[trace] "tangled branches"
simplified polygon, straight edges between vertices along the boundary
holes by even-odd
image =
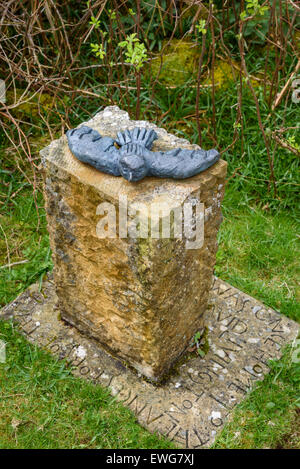
[[[18,167],[28,177],[23,165],[25,158],[32,168],[32,184],[37,187],[36,172],[39,162],[31,141],[31,135],[49,135],[51,139],[101,106],[116,103],[137,117],[151,118],[163,124],[179,104],[171,101],[163,110],[157,97],[162,89],[171,89],[177,86],[163,80],[162,75],[172,54],[172,44],[189,43],[192,50],[197,51],[193,64],[194,72],[185,85],[194,92],[187,117],[194,122],[200,145],[203,140],[203,129],[208,126],[207,136],[214,144],[218,144],[216,97],[218,89],[217,65],[221,61],[227,64],[236,82],[236,104],[232,107],[235,112],[232,140],[222,151],[233,149],[238,142],[243,153],[245,120],[243,113],[243,101],[248,89],[254,101],[259,125],[265,144],[270,173],[270,183],[276,196],[276,180],[274,172],[274,160],[277,146],[284,140],[278,138],[277,129],[268,130],[261,117],[261,93],[272,114],[287,96],[293,78],[297,76],[299,68],[296,28],[299,8],[296,2],[286,1],[216,1],[214,6],[211,2],[195,0],[184,1],[170,0],[159,1],[105,0],[71,2],[66,0],[9,0],[0,2],[2,14],[0,21],[0,77],[6,81],[7,103],[0,103],[0,129],[14,148]],[[258,46],[264,53],[264,65],[259,74],[248,72],[247,53]],[[137,66],[123,46],[133,34],[144,52],[144,64]],[[210,93],[210,115],[208,121],[202,118],[201,99],[203,90]],[[101,54],[99,59],[92,54],[91,42]],[[178,99],[186,99],[183,83]]]

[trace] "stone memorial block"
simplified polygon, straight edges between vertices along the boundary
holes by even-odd
[[[159,381],[186,349],[196,331],[205,326],[203,319],[212,282],[217,246],[217,234],[221,219],[221,203],[223,196],[227,163],[221,160],[197,176],[182,180],[161,179],[149,177],[134,183],[118,177],[102,173],[75,158],[69,149],[67,137],[63,136],[41,151],[44,166],[46,206],[51,245],[54,263],[54,277],[59,310],[62,318],[85,334],[97,340],[110,354],[124,360],[145,376],[155,381]],[[131,121],[127,113],[114,106],[105,109],[83,125],[87,125],[104,136],[116,137],[117,132],[140,127],[155,129],[158,137],[153,146],[154,151],[164,151],[176,148],[198,149],[198,145],[193,145],[145,121]]]

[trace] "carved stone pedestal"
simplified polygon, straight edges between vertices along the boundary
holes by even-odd
[[[148,378],[157,381],[161,379],[187,347],[195,332],[204,326],[203,319],[211,286],[217,246],[216,238],[221,219],[220,205],[223,196],[226,164],[222,159],[212,167],[195,177],[183,180],[148,178],[136,183],[102,173],[76,159],[69,150],[66,137],[61,137],[41,152],[45,169],[45,190],[49,231],[54,263],[54,277],[61,317],[85,334],[99,341],[105,349],[118,358],[124,360]],[[154,150],[166,150],[176,148],[199,148],[147,122],[130,120],[127,113],[116,107],[109,107],[85,124],[99,131],[101,135],[116,137],[118,131],[140,127],[155,128],[159,138],[154,145]],[[201,231],[204,222],[204,239]],[[163,207],[168,209],[157,213]],[[157,238],[163,233],[164,239]]]

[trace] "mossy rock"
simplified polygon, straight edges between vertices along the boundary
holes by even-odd
[[[28,93],[21,99],[24,90],[16,88],[16,98],[13,91],[7,91],[7,105],[11,105],[20,100],[23,101],[27,101],[12,109],[12,112],[15,117],[20,118],[24,117],[24,115],[33,118],[39,117],[40,113],[47,114],[52,109],[54,105],[53,96],[46,93]]]
[[[238,63],[232,60],[232,67],[229,62],[218,60],[215,64],[214,75],[215,87],[217,90],[222,89],[222,90],[227,89],[229,85],[239,80],[239,71],[242,66]],[[263,70],[260,71],[257,71],[255,77],[253,75],[250,79],[253,86],[255,88],[262,85],[264,74]],[[212,86],[211,70],[207,79],[202,83],[207,86]],[[245,75],[243,72],[243,76],[245,79]]]
[[[233,66],[230,65],[230,63],[220,60],[216,61],[214,71],[214,80],[216,89],[226,89],[230,85],[232,81],[236,81],[239,76],[239,65],[233,61]],[[211,71],[208,78],[204,81],[203,85],[212,85]]]
[[[170,44],[170,45],[165,48],[162,60],[162,66],[160,72],[159,72],[161,61],[160,55],[152,60],[151,67],[151,74],[152,78],[156,78],[158,73],[159,73],[158,79],[160,83],[171,86],[179,86],[183,84],[196,74],[198,59],[200,52],[200,46],[194,42],[175,39],[173,39]]]
[[[193,20],[197,13],[198,15],[198,21],[201,19],[205,19],[205,21],[208,17],[209,11],[210,10],[202,8],[201,5],[197,4],[193,4],[193,2],[190,2],[186,1],[188,2],[183,2],[181,13],[181,17],[185,19],[186,18],[190,18]],[[200,7],[200,11],[199,13],[199,9]]]

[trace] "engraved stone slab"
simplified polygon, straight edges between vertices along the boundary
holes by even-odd
[[[163,385],[157,386],[144,380],[136,373],[109,355],[94,341],[80,334],[78,330],[60,320],[56,294],[52,280],[44,282],[41,293],[35,284],[3,309],[0,315],[2,319],[13,318],[20,324],[23,331],[31,342],[47,349],[60,358],[67,358],[73,365],[75,374],[93,381],[108,388],[117,399],[134,412],[140,424],[152,432],[157,432],[167,437],[181,447],[198,449],[210,446],[234,408],[245,396],[257,380],[261,380],[268,371],[268,360],[281,357],[281,347],[297,338],[299,325],[219,279],[215,278],[205,317],[208,330],[209,351],[204,358],[196,357],[182,362]]]

